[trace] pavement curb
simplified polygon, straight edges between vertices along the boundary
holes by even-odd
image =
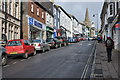
[[[97,45],[98,43],[96,41],[96,44],[95,49],[93,62],[91,71],[90,80],[93,80],[91,79],[95,78],[94,70],[95,68],[95,63],[96,55]]]
[[[83,73],[80,80],[84,80],[86,77],[88,70],[90,67],[90,62],[94,60],[93,57],[94,59],[94,54],[96,49],[97,41],[94,43],[94,46],[90,55],[88,59],[87,64],[86,64],[84,69],[83,72]]]

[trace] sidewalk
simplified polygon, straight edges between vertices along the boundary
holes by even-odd
[[[105,80],[105,79],[109,80],[118,79],[118,54],[120,54],[118,51],[114,50],[113,50],[112,54],[113,52],[112,57],[112,61],[108,63],[107,61],[107,57],[106,48],[104,44],[102,43],[97,43],[95,57],[92,70],[91,76],[91,80],[94,78],[95,79]]]

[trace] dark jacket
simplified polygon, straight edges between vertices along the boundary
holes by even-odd
[[[107,39],[105,42],[106,48],[110,48],[113,49],[114,47],[114,41],[111,39]],[[112,46],[108,46],[107,41],[108,40],[110,40],[112,44],[110,45]]]

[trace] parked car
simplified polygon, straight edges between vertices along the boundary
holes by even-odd
[[[47,50],[50,50],[50,47],[48,43],[47,44],[45,40],[35,39],[36,40],[32,40],[32,44],[35,48],[37,50],[44,52]]]
[[[19,39],[15,39],[17,40],[9,40],[6,45],[5,48],[6,48],[6,52],[8,56],[15,56],[16,54],[16,56],[20,55],[24,57],[22,58],[26,58],[24,59],[28,58],[29,53],[30,54],[35,55],[36,54],[36,50],[34,46],[30,45],[30,44],[29,40]]]
[[[50,38],[46,40],[48,44],[49,44],[51,48],[57,48],[62,46],[62,41],[61,41],[56,38]]]
[[[2,58],[1,62],[3,67],[5,65],[7,64],[7,58],[6,49],[4,47],[0,46],[0,58]]]
[[[59,37],[54,37],[61,41],[63,46],[69,45],[68,44],[69,42],[68,41],[66,37],[65,37],[57,36]]]

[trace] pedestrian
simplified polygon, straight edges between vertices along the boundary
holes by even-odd
[[[112,50],[114,47],[114,41],[109,37],[107,37],[107,40],[105,42],[107,52],[108,62],[112,61],[111,56],[112,58]]]
[[[100,41],[102,44],[102,36],[100,36]]]

